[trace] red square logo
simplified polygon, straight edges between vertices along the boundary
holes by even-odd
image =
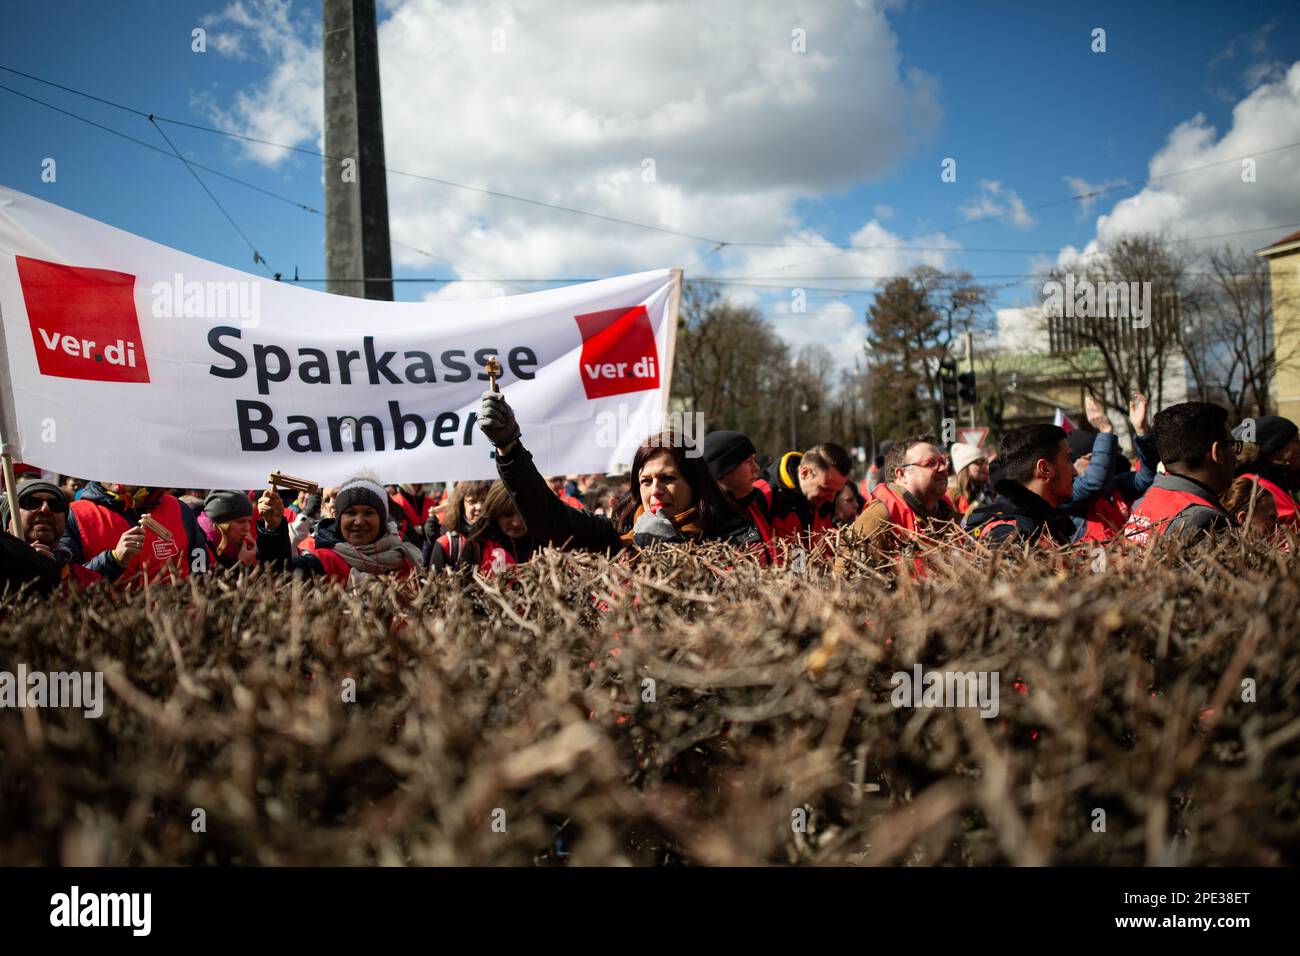
[[[658,388],[660,381],[658,355],[652,327],[644,304],[631,307],[603,311],[574,316],[584,340],[579,367],[584,387],[588,399]]]
[[[45,375],[105,382],[150,382],[134,301],[135,276],[112,271],[68,266],[20,256],[15,256],[40,372]]]

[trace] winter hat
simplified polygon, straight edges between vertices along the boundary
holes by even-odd
[[[1082,429],[1075,429],[1066,435],[1067,443],[1069,447],[1071,460],[1073,461],[1092,452],[1096,436],[1096,433]]]
[[[756,455],[756,450],[751,440],[744,434],[737,431],[720,430],[711,432],[705,438],[703,448],[703,457],[713,478],[720,479],[730,472],[751,456]]]
[[[41,479],[30,479],[25,481],[18,480],[15,487],[16,495],[20,500],[24,496],[33,492],[44,492],[53,494],[62,499],[67,500],[60,488],[55,484],[49,481]],[[0,496],[0,528],[8,532],[10,521],[10,512],[7,494]]]
[[[1285,417],[1268,415],[1254,418],[1255,440],[1259,447],[1261,455],[1270,455],[1279,451],[1300,433],[1295,423]],[[1244,422],[1232,431],[1234,439],[1241,440],[1246,430],[1246,423]]]
[[[388,496],[384,488],[374,481],[366,478],[353,478],[340,487],[335,500],[335,515],[341,517],[348,508],[354,505],[366,505],[377,511],[386,525],[389,518]]]
[[[208,494],[203,505],[203,512],[214,525],[253,516],[254,512],[253,504],[244,492],[216,490]]]
[[[957,475],[967,466],[973,462],[987,459],[987,455],[983,449],[970,444],[958,442],[953,444],[950,451],[952,466],[952,474]]]

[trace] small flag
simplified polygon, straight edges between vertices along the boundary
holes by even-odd
[[[1055,412],[1054,424],[1062,429],[1067,433],[1074,431],[1078,427],[1061,409],[1057,408]]]

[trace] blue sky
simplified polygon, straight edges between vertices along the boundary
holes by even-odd
[[[577,3],[434,4],[425,0],[389,0],[379,12],[389,165],[727,241],[777,244],[725,247],[689,273],[762,277],[729,293],[759,306],[794,345],[824,343],[841,357],[852,349],[870,293],[808,293],[813,322],[789,313],[787,287],[870,290],[879,282],[846,277],[889,273],[922,261],[983,276],[1021,276],[1115,228],[1165,228],[1198,236],[1295,223],[1237,238],[1254,249],[1300,227],[1300,148],[1260,156],[1257,187],[1243,192],[1236,165],[1107,193],[1085,210],[1078,201],[1032,209],[1096,185],[1209,163],[1300,139],[1300,9],[1284,3],[810,4],[806,12],[775,5],[604,4],[605,21]],[[159,115],[318,149],[319,3],[256,0],[227,3],[56,1],[7,9],[0,64]],[[0,182],[190,253],[253,272],[252,252],[180,162],[0,90]],[[461,266],[395,248],[397,276],[473,279],[578,277],[694,263],[713,246],[391,176],[395,236]],[[322,217],[203,172],[199,173],[276,272],[323,277]],[[160,127],[188,157],[320,210],[324,206],[319,158],[250,149],[236,140],[163,123]],[[1,70],[0,83],[169,150],[150,121]],[[399,285],[399,298],[488,294],[493,282]],[[808,246],[827,242],[942,247],[944,252],[873,250],[846,256]],[[998,295],[1003,306],[1030,302],[1033,283],[1012,277]],[[967,224],[981,210],[1010,210],[1018,200],[1029,212]],[[655,157],[659,181],[649,189],[639,176],[643,156]],[[509,44],[495,59],[487,44],[498,25]],[[207,29],[208,52],[191,51],[191,29]],[[957,183],[940,182],[940,163],[957,160]],[[41,182],[42,160],[57,161],[57,182]],[[805,29],[806,53],[788,49],[795,28]],[[1097,26],[1106,30],[1106,52],[1089,49]]]

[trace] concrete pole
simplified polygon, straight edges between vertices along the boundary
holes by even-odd
[[[375,2],[371,0],[322,0],[324,69],[324,167],[326,222],[326,271],[328,292],[372,299],[393,300],[393,292],[379,72]],[[377,277],[381,281],[354,282],[361,277]]]

